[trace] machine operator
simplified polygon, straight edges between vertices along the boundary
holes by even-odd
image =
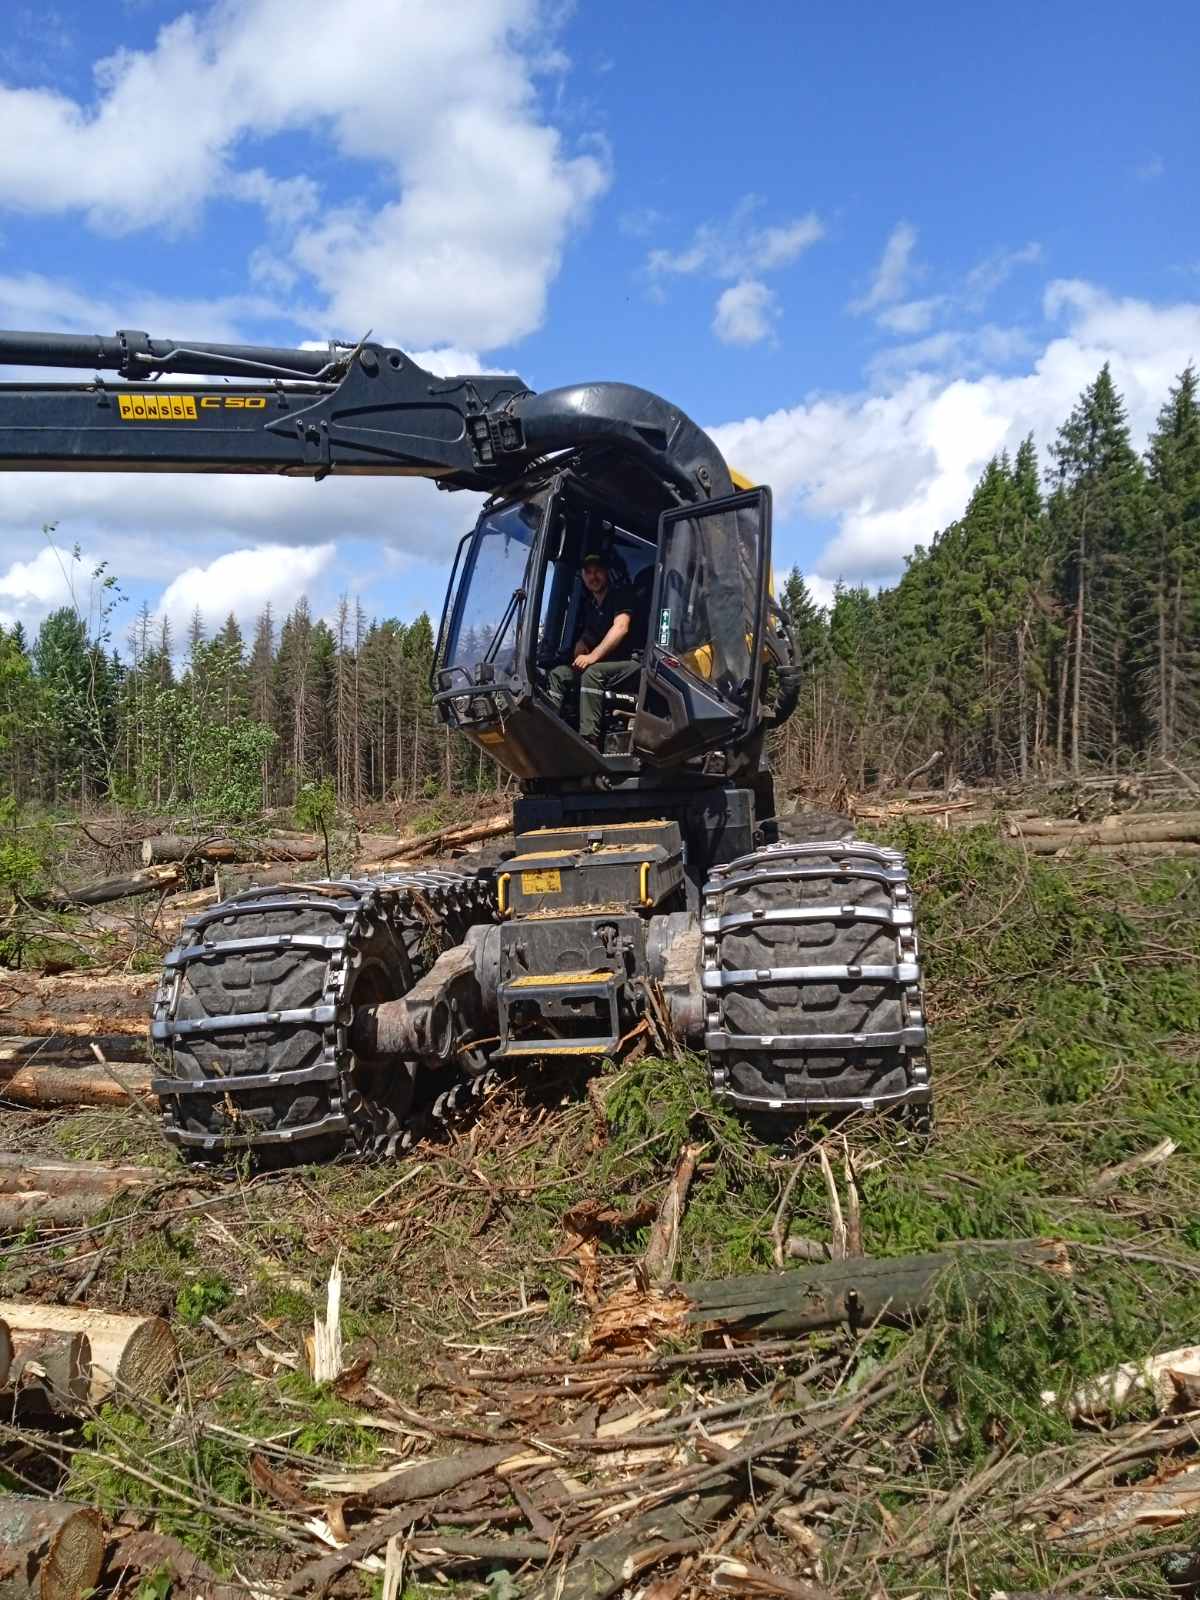
[[[577,683],[579,691],[579,732],[586,740],[599,743],[604,692],[640,674],[640,665],[629,657],[633,643],[630,637],[636,602],[632,588],[611,583],[609,559],[599,552],[584,555],[580,568],[585,592],[582,605],[582,625],[569,662],[553,668],[548,676],[548,692],[552,703],[560,716]]]

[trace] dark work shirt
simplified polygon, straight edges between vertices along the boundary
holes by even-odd
[[[580,638],[587,651],[594,650],[606,636],[616,617],[623,613],[629,616],[632,624],[635,607],[635,597],[631,588],[610,583],[605,593],[603,601],[598,604],[590,591],[586,591],[581,608],[581,623]]]

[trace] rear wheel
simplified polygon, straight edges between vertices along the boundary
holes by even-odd
[[[912,898],[903,856],[898,852],[826,833],[825,839],[789,839],[715,870],[706,886],[703,933],[706,1040],[716,1092],[743,1110],[773,1119],[856,1110],[899,1109],[927,1119],[930,1089]],[[795,833],[813,832],[803,819],[787,819]],[[824,829],[834,818],[817,819]]]

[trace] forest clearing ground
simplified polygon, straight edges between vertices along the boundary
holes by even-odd
[[[1041,1393],[1064,1395],[1118,1363],[1195,1341],[1200,1300],[1200,884],[1193,860],[1033,860],[987,827],[958,832],[902,822],[885,835],[908,851],[917,890],[934,1050],[937,1135],[925,1146],[890,1124],[858,1122],[844,1129],[856,1165],[866,1254],[904,1256],[956,1240],[1046,1236],[1069,1241],[1072,1280],[996,1268],[994,1292],[968,1302],[952,1280],[924,1328],[810,1334],[805,1359],[831,1363],[848,1395],[893,1364],[906,1378],[872,1408],[806,1491],[810,1555],[773,1525],[744,1553],[786,1571],[809,1571],[837,1596],[972,1594],[1120,1581],[1119,1593],[1168,1594],[1163,1548],[1200,1544],[1194,1522],[1080,1551],[1053,1528],[1127,1491],[1118,1485],[1042,1493],[1127,1424],[1152,1418],[1148,1396],[1134,1397],[1111,1425],[1083,1431]],[[830,1238],[829,1191],[809,1141],[771,1151],[708,1100],[702,1064],[642,1058],[584,1083],[552,1075],[501,1087],[470,1125],[398,1162],[219,1177],[181,1168],[160,1142],[156,1120],[135,1112],[2,1113],[0,1149],[154,1164],[165,1180],[157,1196],[113,1203],[108,1231],[22,1237],[0,1244],[0,1297],[54,1300],[86,1280],[86,1304],[169,1316],[180,1340],[184,1377],[178,1410],[130,1399],[43,1446],[65,1468],[64,1493],[116,1513],[140,1507],[219,1567],[267,1579],[292,1571],[314,1542],[272,1496],[251,1462],[268,1438],[275,1467],[298,1474],[388,1464],[441,1449],[443,1431],[493,1429],[503,1385],[478,1374],[571,1359],[581,1351],[590,1303],[629,1280],[650,1228],[642,1202],[658,1200],[687,1139],[707,1143],[682,1225],[676,1275],[681,1282],[770,1269],[780,1192],[800,1161],[790,1196],[791,1232],[820,1243]],[[789,1367],[678,1368],[651,1403],[681,1411],[769,1390],[780,1407],[801,1399]],[[305,1376],[303,1344],[340,1260],[347,1361],[369,1355],[367,1374],[340,1393]],[[0,1437],[0,1484],[51,1483],[46,1455],[14,1449]],[[1169,1137],[1178,1147],[1167,1160],[1098,1185],[1099,1174]],[[641,1219],[588,1234],[588,1201]],[[434,1423],[399,1425],[374,1390]],[[646,1403],[629,1393],[604,1397],[605,1416]],[[1154,1454],[1125,1469],[1122,1486],[1162,1466]],[[841,1132],[825,1140],[836,1173],[844,1162]]]

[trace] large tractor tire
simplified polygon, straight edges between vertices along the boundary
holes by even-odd
[[[717,1095],[765,1123],[793,1125],[793,1118],[861,1110],[902,1110],[918,1126],[929,1125],[930,1087],[913,903],[904,858],[899,852],[837,835],[835,817],[783,819],[791,837],[714,870],[705,889],[703,933],[706,1040]]]
[[[402,996],[448,946],[459,942],[470,925],[493,917],[490,886],[475,874],[417,872],[362,879],[252,889],[186,922],[178,947],[168,957],[155,1003],[151,1033],[164,1067],[154,1082],[167,1139],[193,1159],[221,1159],[248,1153],[260,1167],[330,1159],[344,1152],[389,1153],[402,1141],[424,1089],[402,1063],[362,1061],[350,1045],[354,1008]]]

